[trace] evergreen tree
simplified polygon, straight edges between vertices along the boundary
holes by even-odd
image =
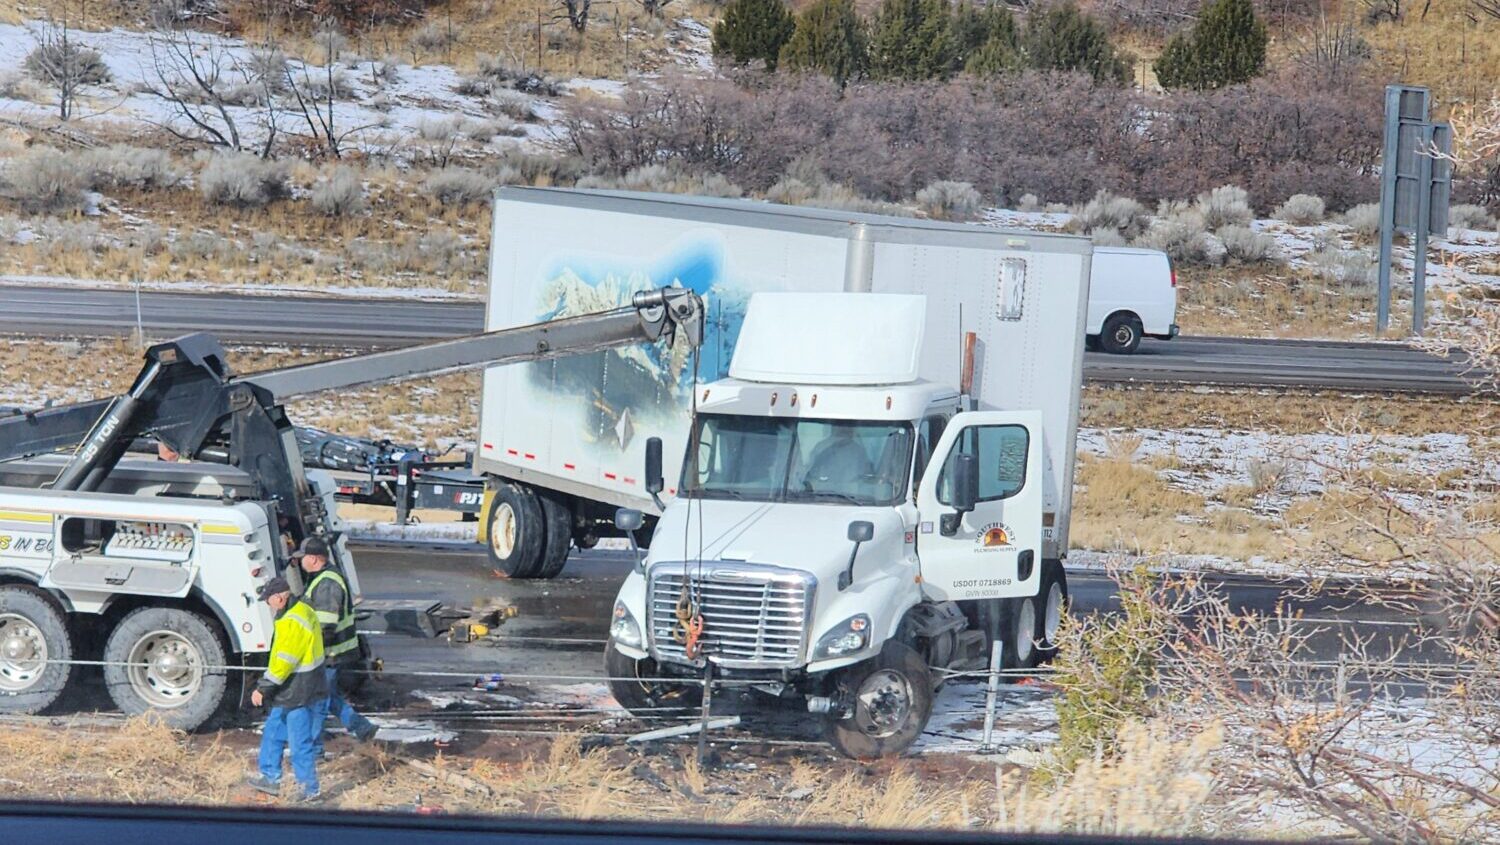
[[[869,44],[869,71],[872,78],[917,80],[946,77],[953,71],[954,53],[947,0],[884,0],[872,23]]]
[[[1213,0],[1205,8],[1190,34],[1179,33],[1172,38],[1154,66],[1160,83],[1166,88],[1189,88],[1209,90],[1245,82],[1260,74],[1265,62],[1267,37],[1264,25],[1255,15],[1251,0]]]
[[[977,75],[992,75],[1017,68],[1020,64],[1020,40],[1013,16],[1003,6],[991,5],[977,8],[965,1],[952,15],[951,32],[954,54],[955,68]]]
[[[791,37],[795,28],[795,19],[783,0],[733,0],[726,8],[724,18],[713,28],[713,50],[717,54],[730,56],[735,64],[743,65],[755,59],[763,59],[768,71],[775,71],[780,51]]]
[[[1036,69],[1083,72],[1090,74],[1096,82],[1124,83],[1128,77],[1128,68],[1115,50],[1104,27],[1096,20],[1082,13],[1071,0],[1051,6],[1041,13],[1033,12],[1029,17],[1024,47],[1027,63]]]
[[[867,64],[867,49],[864,29],[854,9],[853,0],[816,0],[798,16],[793,34],[782,50],[778,61],[788,69],[818,71],[831,77],[841,86],[864,74]]]

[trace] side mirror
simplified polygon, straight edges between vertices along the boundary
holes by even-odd
[[[665,511],[665,506],[659,495],[664,488],[662,452],[662,440],[658,437],[651,437],[646,440],[645,453],[645,473],[644,482],[645,488],[657,508]]]
[[[619,530],[627,532],[632,532],[640,529],[643,524],[643,515],[641,511],[629,508],[620,508],[615,512],[614,523]]]
[[[661,492],[664,488],[662,451],[663,447],[661,437],[651,437],[646,441],[645,462],[645,488],[648,493],[656,494]]]
[[[849,541],[856,543],[861,543],[868,542],[873,539],[874,531],[874,526],[870,521],[852,521],[848,527],[847,537]]]
[[[961,514],[970,512],[974,509],[978,496],[978,468],[976,456],[961,453],[956,458],[953,470],[952,506]]]
[[[847,530],[847,537],[854,545],[846,568],[840,575],[838,582],[838,590],[843,591],[852,585],[854,565],[860,545],[873,539],[874,533],[873,523],[869,521],[860,520],[849,523]]]

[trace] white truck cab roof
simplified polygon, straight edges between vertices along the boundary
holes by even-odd
[[[697,408],[699,413],[819,419],[908,421],[920,419],[934,404],[957,402],[959,394],[950,386],[920,379],[904,384],[854,386],[799,383],[767,383],[728,378],[700,387]]]

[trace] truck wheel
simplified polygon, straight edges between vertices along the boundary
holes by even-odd
[[[1115,354],[1130,354],[1137,350],[1143,334],[1143,327],[1139,319],[1135,315],[1127,313],[1118,313],[1108,318],[1104,323],[1100,337],[1100,343],[1104,351]]]
[[[1039,665],[1051,662],[1055,658],[1058,648],[1058,632],[1063,618],[1067,611],[1069,596],[1065,570],[1058,560],[1043,560],[1041,572],[1041,588],[1039,598],[1035,639]]]
[[[50,601],[34,590],[23,587],[0,587],[0,713],[33,714],[45,709],[61,695],[71,676],[72,645],[63,613]]]
[[[545,525],[545,543],[540,566],[535,576],[540,579],[552,579],[561,573],[565,566],[572,546],[572,512],[567,502],[557,495],[546,492],[537,492]]]
[[[494,569],[509,578],[531,578],[540,570],[547,539],[541,505],[537,497],[530,488],[510,483],[503,483],[496,488],[488,523],[489,555]]]
[[[1001,642],[1001,670],[1029,669],[1033,667],[1037,658],[1034,643],[1035,620],[1037,616],[1035,600],[1028,597],[1023,599],[993,599],[968,602],[972,612],[968,614],[972,625],[986,636],[986,656],[997,639]],[[1014,683],[1019,677],[1011,675],[1002,677],[1005,682]]]
[[[634,715],[645,718],[678,715],[700,709],[702,702],[702,687],[691,684],[676,684],[652,679],[661,677],[659,666],[654,659],[649,658],[637,660],[621,653],[610,640],[605,647],[605,667],[609,688],[616,701]]]
[[[834,680],[840,698],[849,703],[849,713],[843,718],[829,717],[826,723],[826,738],[838,752],[850,758],[865,759],[900,754],[916,740],[930,718],[933,700],[932,676],[924,660],[913,648],[896,640],[888,640],[877,657],[840,670]]]
[[[196,613],[175,608],[145,607],[129,612],[115,627],[106,642],[104,676],[109,694],[121,711],[130,717],[149,713],[170,727],[191,732],[215,714],[224,702],[227,684],[226,657],[226,647],[210,623]]]

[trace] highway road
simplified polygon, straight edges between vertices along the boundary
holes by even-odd
[[[36,336],[109,336],[132,332],[138,323],[149,337],[165,337],[190,331],[211,331],[227,341],[304,343],[317,345],[392,346],[481,331],[483,307],[475,303],[414,301],[402,299],[350,299],[144,292],[139,295],[124,289],[0,286],[0,332]],[[1121,356],[1090,352],[1085,355],[1085,379],[1103,383],[1167,383],[1462,395],[1471,389],[1462,377],[1463,360],[1433,356],[1398,343],[1280,340],[1202,337],[1181,337],[1172,341],[1145,341],[1137,355]]]
[[[398,635],[374,636],[371,645],[386,663],[394,682],[405,668],[446,670],[480,675],[492,673],[558,676],[561,682],[602,676],[603,637],[617,591],[634,562],[627,552],[599,550],[575,552],[558,579],[547,581],[508,580],[494,575],[482,549],[380,546],[355,547],[362,594],[367,599],[440,601],[451,606],[511,605],[518,613],[496,632],[501,639],[485,644],[457,646],[442,640],[424,640]],[[1412,647],[1413,619],[1390,605],[1371,601],[1367,594],[1329,583],[1313,596],[1302,595],[1301,584],[1207,574],[1204,580],[1223,592],[1238,612],[1274,615],[1281,606],[1289,616],[1301,612],[1303,632],[1311,635],[1303,658],[1321,664],[1335,664],[1349,642],[1358,637],[1371,655],[1397,653],[1407,660],[1440,659],[1430,647]],[[1079,614],[1119,610],[1116,584],[1109,577],[1095,571],[1073,570],[1068,573],[1073,611]],[[453,687],[454,683],[417,679],[417,686]]]

